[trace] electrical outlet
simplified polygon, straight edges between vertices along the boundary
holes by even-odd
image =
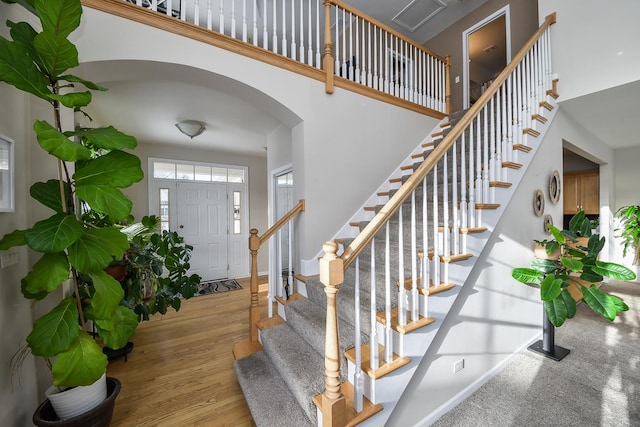
[[[18,253],[14,251],[9,251],[11,252],[6,252],[1,254],[0,257],[0,268],[5,268],[9,266],[14,265],[18,263]]]
[[[456,373],[460,371],[464,368],[464,359],[460,359],[460,360],[455,362],[453,366],[453,372]]]
[[[455,83],[459,83],[460,81],[460,76],[456,76],[455,79]]]

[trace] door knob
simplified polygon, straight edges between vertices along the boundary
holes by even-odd
[[[183,225],[179,225],[180,230],[181,229],[185,227]]]

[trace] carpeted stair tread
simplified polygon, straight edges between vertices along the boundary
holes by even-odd
[[[300,406],[292,403],[295,398],[280,375],[278,371],[262,350],[249,356],[235,361],[234,366],[237,378],[245,396],[253,418],[257,426],[302,427],[310,427],[314,426]]]
[[[287,322],[296,333],[321,354],[324,354],[326,339],[326,307],[321,307],[308,299],[306,299],[285,305],[285,311]],[[340,355],[343,355],[345,351],[353,347],[355,339],[355,327],[350,323],[344,320],[338,322],[339,334]],[[346,380],[347,374],[347,369],[346,360],[344,356],[341,365],[341,371],[342,381]],[[361,340],[368,343],[368,336],[361,334]]]
[[[319,353],[292,329],[288,323],[284,323],[261,332],[261,339],[264,353],[268,356],[294,396],[295,400],[289,404],[294,405],[296,401],[312,422],[316,423],[316,407],[312,401],[313,397],[324,390],[325,384],[324,354]]]

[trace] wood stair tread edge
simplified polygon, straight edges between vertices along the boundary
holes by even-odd
[[[361,413],[357,413],[354,408],[354,397],[355,393],[353,385],[347,381],[341,384],[341,391],[345,399],[345,414],[346,422],[345,427],[350,427],[358,425],[383,410],[383,406],[380,404],[374,404],[365,396],[363,396],[363,405]],[[322,393],[313,397],[313,403],[320,409],[322,409]]]
[[[367,374],[370,378],[375,379],[381,378],[386,375],[410,363],[412,359],[405,357],[401,357],[395,353],[393,355],[392,361],[387,364],[384,360],[384,347],[381,345],[378,346],[379,352],[379,367],[376,369],[371,368],[370,363],[370,357],[369,344],[365,344],[361,346],[362,364],[362,371]],[[345,357],[354,364],[355,362],[355,348],[345,351]]]

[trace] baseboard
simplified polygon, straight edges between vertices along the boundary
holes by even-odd
[[[448,401],[444,403],[422,420],[415,424],[416,427],[426,427],[430,426],[440,418],[469,397],[481,387],[496,375],[518,354],[525,350],[533,342],[541,338],[541,333],[537,332],[527,342],[506,358],[453,397]]]

